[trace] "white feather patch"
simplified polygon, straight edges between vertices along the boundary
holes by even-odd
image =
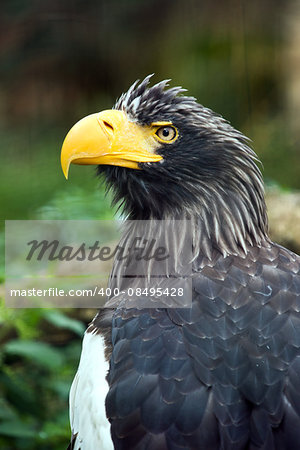
[[[104,351],[105,346],[103,337],[99,334],[85,333],[83,341],[81,357],[77,373],[73,381],[70,393],[70,420],[72,433],[77,435],[74,450],[109,450],[113,450],[113,445],[110,432],[110,424],[106,416],[105,409],[105,400],[108,390],[108,384],[105,377],[106,377],[109,367],[108,363],[105,358]]]

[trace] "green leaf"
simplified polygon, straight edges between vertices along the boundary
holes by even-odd
[[[21,356],[33,361],[38,364],[44,367],[52,370],[62,366],[63,362],[62,354],[58,350],[43,342],[38,342],[30,340],[20,340],[16,339],[9,342],[4,346],[4,350],[7,354],[11,354]]]
[[[83,323],[75,319],[69,317],[58,311],[52,310],[50,311],[45,311],[44,316],[46,320],[54,325],[59,328],[62,328],[70,330],[80,336],[82,336],[85,330],[85,327]]]

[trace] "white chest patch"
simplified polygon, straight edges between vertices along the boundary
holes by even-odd
[[[74,450],[113,450],[113,445],[110,433],[110,424],[106,416],[105,409],[105,400],[108,390],[108,384],[105,378],[109,368],[109,363],[105,360],[104,349],[104,338],[100,335],[89,333],[85,333],[80,361],[77,373],[73,381],[70,393],[70,420],[72,433],[77,435]]]

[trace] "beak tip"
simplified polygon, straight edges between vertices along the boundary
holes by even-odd
[[[63,168],[63,173],[66,180],[68,180],[68,169],[64,170]]]
[[[69,170],[70,162],[69,160],[66,164],[66,162],[62,160],[61,163],[62,170],[65,178],[67,179],[65,180],[68,180],[68,176]]]

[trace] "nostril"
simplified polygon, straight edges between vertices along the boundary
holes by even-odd
[[[103,121],[104,126],[109,130],[107,131],[109,131],[113,132],[114,130],[113,126],[109,123],[107,121]]]

